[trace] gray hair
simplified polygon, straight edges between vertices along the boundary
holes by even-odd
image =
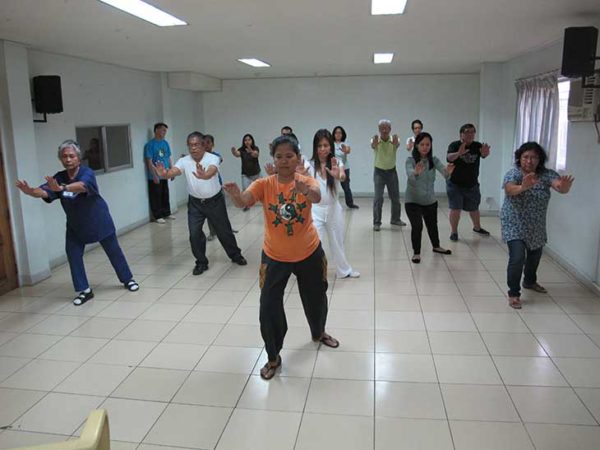
[[[378,122],[378,126],[386,125],[390,127],[391,127],[392,124],[390,120],[386,119],[382,119]]]
[[[58,157],[60,160],[62,156],[62,152],[67,148],[72,148],[76,153],[79,159],[81,160],[81,149],[79,145],[75,140],[69,139],[61,143],[58,148]]]

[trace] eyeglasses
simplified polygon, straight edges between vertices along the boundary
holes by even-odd
[[[522,154],[521,159],[535,161],[539,161],[539,157],[535,155],[523,155]]]

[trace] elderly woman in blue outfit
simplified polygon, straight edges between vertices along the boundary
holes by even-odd
[[[550,188],[562,194],[568,193],[575,179],[569,175],[561,176],[553,170],[545,168],[546,154],[543,148],[536,142],[526,142],[515,153],[515,166],[504,175],[503,186],[506,194],[501,211],[502,238],[507,244],[509,252],[507,275],[509,306],[515,309],[521,309],[520,290],[523,275],[523,288],[546,294],[546,289],[537,282],[537,270],[542,254],[543,247],[547,240],[546,229],[546,215],[551,193]]]
[[[72,302],[76,305],[81,305],[94,297],[86,276],[83,259],[85,245],[97,242],[103,247],[121,283],[130,291],[137,291],[140,287],[135,281],[117,240],[115,228],[106,203],[100,195],[93,170],[81,165],[81,149],[74,140],[66,140],[59,146],[58,156],[65,169],[52,176],[45,176],[47,182],[36,188],[29,186],[25,180],[17,180],[16,185],[22,192],[30,196],[43,199],[47,204],[59,199],[66,214],[66,251],[75,290],[79,293]]]

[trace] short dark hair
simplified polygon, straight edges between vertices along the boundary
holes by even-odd
[[[417,124],[421,125],[421,128],[423,128],[423,124],[421,120],[417,119],[416,119],[411,122],[411,130],[414,130],[414,125]]]
[[[271,156],[273,156],[277,148],[282,145],[290,145],[295,154],[299,156],[300,152],[297,139],[288,135],[281,135],[273,140],[271,147]]]
[[[468,129],[473,129],[476,133],[476,129],[475,125],[474,125],[470,123],[467,123],[463,125],[460,127],[459,133],[461,134],[463,133]]]
[[[214,138],[213,136],[209,134],[205,134],[204,137],[204,139],[210,140],[213,145],[214,145]]]
[[[418,150],[418,146],[423,139],[429,138],[431,145],[430,151],[427,156],[429,163],[429,170],[434,169],[433,156],[433,141],[432,137],[429,133],[425,132],[420,132],[415,138],[414,144],[412,152],[412,156],[416,163],[420,161],[421,155]]]
[[[291,127],[287,125],[281,128],[281,133],[282,135],[286,133],[283,133],[283,130],[289,130],[289,131],[288,135],[289,134],[293,133],[292,127]]]
[[[347,135],[343,127],[338,125],[338,126],[335,127],[332,132],[333,137],[335,138],[335,134],[338,129],[341,131],[342,135],[341,141],[344,142],[346,141],[347,137]]]
[[[190,141],[189,140],[193,138],[197,138],[202,141],[204,138],[205,137],[204,134],[198,131],[194,131],[187,136],[186,143]]]
[[[521,168],[520,159],[523,154],[528,151],[535,151],[539,159],[538,165],[536,169],[536,173],[542,173],[545,169],[545,163],[547,159],[546,153],[544,149],[541,145],[534,141],[532,141],[523,143],[515,152],[515,166]]]
[[[154,124],[153,130],[155,133],[157,129],[161,127],[164,127],[168,129],[168,125],[162,122],[159,122]]]

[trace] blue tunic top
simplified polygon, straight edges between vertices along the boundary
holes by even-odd
[[[68,236],[86,244],[100,241],[115,233],[115,227],[105,200],[100,196],[94,172],[88,167],[80,166],[78,172],[74,178],[70,180],[66,170],[57,173],[53,176],[59,184],[68,184],[76,182],[83,182],[87,190],[87,193],[55,192],[49,188],[47,183],[39,186],[48,193],[48,198],[42,200],[49,203],[59,198],[67,219],[66,227]]]
[[[551,193],[550,188],[554,180],[560,177],[554,170],[546,169],[538,175],[538,183],[529,189],[515,196],[505,196],[500,215],[503,241],[508,242],[512,240],[523,240],[529,250],[540,249],[547,241],[546,228],[546,215]],[[505,174],[503,182],[503,187],[508,183],[522,185],[523,175],[519,168],[514,167]]]

